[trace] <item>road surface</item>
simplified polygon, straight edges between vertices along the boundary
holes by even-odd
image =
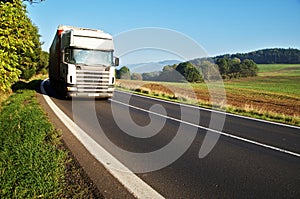
[[[211,111],[188,106],[183,108],[176,104],[134,95],[130,97],[128,108],[128,93],[116,91],[112,100],[75,100],[77,101],[59,99],[46,81],[45,89],[55,104],[67,115],[71,118],[94,140],[126,166],[135,170],[138,177],[165,198],[245,198],[300,198],[300,129],[282,125],[230,115],[226,115],[224,127],[216,144],[207,156],[199,159],[199,151],[205,136],[211,120]],[[163,164],[162,159],[169,159],[168,155],[164,154],[149,161],[129,154],[147,154],[160,149],[171,143],[181,127],[181,124],[185,126],[185,138],[193,137],[191,143],[183,154],[174,161],[161,168],[156,165]],[[181,142],[175,144],[174,151],[183,149]],[[137,131],[130,125],[132,121],[143,130]],[[150,127],[159,132],[151,136],[151,130],[147,131]],[[183,114],[189,114],[182,123],[181,119]],[[130,131],[142,134],[140,135],[129,135]],[[150,123],[161,125],[161,120],[163,124],[162,129]],[[215,112],[213,114],[224,116],[223,113]],[[196,125],[197,119],[200,114],[200,120]],[[191,133],[196,130],[196,134]]]

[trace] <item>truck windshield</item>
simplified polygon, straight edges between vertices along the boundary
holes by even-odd
[[[100,65],[109,66],[113,65],[113,55],[112,51],[89,50],[85,49],[72,49],[68,48],[65,52],[65,61],[72,64],[76,64],[93,65]]]

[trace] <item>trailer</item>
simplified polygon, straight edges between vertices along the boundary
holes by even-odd
[[[115,68],[119,63],[119,59],[113,56],[114,50],[114,46],[113,39],[111,35],[100,30],[96,30],[69,26],[64,26],[60,25],[57,30],[50,49],[49,72],[50,85],[64,97],[85,97],[108,98],[113,96],[115,81]]]

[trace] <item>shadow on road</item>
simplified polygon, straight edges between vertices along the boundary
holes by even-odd
[[[12,85],[11,90],[12,88],[13,92],[18,92],[16,91],[26,89],[35,91],[38,93],[43,94],[40,89],[40,86],[43,80],[39,79],[34,79],[36,80],[31,80],[30,82],[26,82],[21,80],[16,83]],[[52,88],[49,81],[45,81],[44,84],[44,88],[46,92],[49,97],[61,100],[72,100],[72,98],[70,97],[68,98],[64,97],[58,93],[55,89]],[[107,99],[105,98],[84,97],[80,98],[81,97],[77,97],[73,99],[75,99],[78,101],[89,101],[93,100],[100,101],[107,101]]]
[[[34,79],[36,80],[31,80],[30,82],[26,82],[21,80],[16,83],[12,85],[11,90],[12,88],[13,92],[17,92],[17,91],[26,89],[31,90],[38,92],[36,93],[45,94],[41,92],[40,86],[43,80],[39,79]],[[44,84],[44,88],[46,91],[48,96],[51,97],[62,100],[66,100],[66,98],[64,98],[58,94],[55,90],[51,88],[49,81],[46,81]]]
[[[30,90],[34,90],[39,93],[41,93],[40,89],[40,85],[42,81],[43,80],[39,80],[35,79],[37,80],[33,80],[29,82],[26,82],[21,80],[11,86],[11,90],[12,88],[13,92],[17,92],[18,90],[22,90],[26,89]]]
[[[26,82],[21,80],[16,83],[12,85],[11,90],[12,88],[13,92],[18,92],[16,91],[26,89],[35,91],[38,93],[43,94],[45,94],[41,92],[40,86],[43,80],[39,79],[34,79],[36,80],[31,80],[30,82]],[[49,97],[61,100],[66,100],[68,101],[73,99],[70,96],[69,98],[64,97],[58,93],[55,89],[51,87],[49,80],[44,82],[44,88],[46,92]],[[100,101],[105,101],[108,99],[104,98],[100,98],[88,97],[84,98],[76,97],[75,99],[78,101],[89,101],[93,100]]]

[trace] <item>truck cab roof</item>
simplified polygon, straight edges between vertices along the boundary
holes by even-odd
[[[73,35],[76,36],[87,37],[98,38],[112,40],[112,36],[110,34],[103,32],[105,31],[92,29],[87,28],[83,28],[71,26],[60,25],[59,27],[58,25],[58,29],[57,29],[60,34],[65,33],[63,32],[73,31]]]

